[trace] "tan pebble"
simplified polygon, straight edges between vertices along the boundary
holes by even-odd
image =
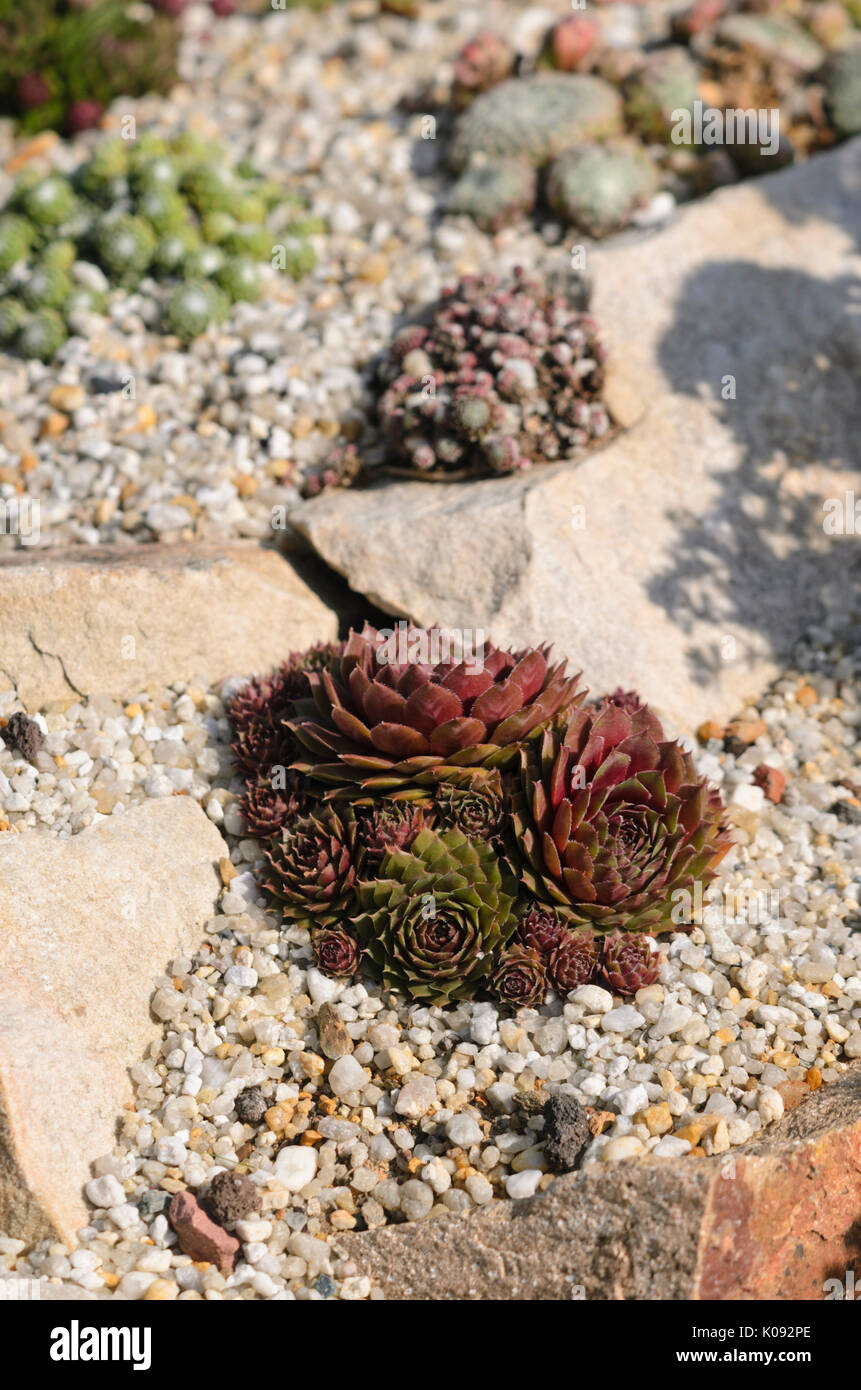
[[[85,392],[81,386],[67,385],[58,385],[51,390],[49,397],[49,403],[56,411],[71,414],[82,406],[85,400]]]
[[[119,1283],[119,1276],[113,1272],[103,1272],[102,1275],[103,1283],[109,1288],[115,1288]]]
[[[152,406],[147,403],[143,403],[139,407],[136,414],[135,424],[134,428],[139,431],[146,432],[154,428],[157,423],[158,418],[156,413]]]
[[[179,1292],[178,1286],[171,1280],[155,1279],[145,1292],[143,1301],[172,1301],[178,1296]]]
[[[725,736],[725,731],[723,726],[712,720],[708,720],[701,724],[696,731],[698,739],[704,743],[712,739],[723,740]]]
[[[811,1090],[818,1089],[822,1084],[822,1077],[821,1072],[818,1067],[814,1066],[807,1070],[805,1079],[808,1086]]]
[[[371,252],[362,259],[357,270],[357,277],[370,283],[380,285],[385,281],[390,272],[388,259],[380,253]]]
[[[792,1053],[780,1050],[776,1050],[771,1055],[770,1060],[772,1064],[784,1070],[792,1068],[798,1064],[797,1059]]]
[[[171,504],[177,506],[182,507],[189,512],[191,516],[196,517],[200,515],[202,509],[197,500],[188,494],[178,494],[170,499]]]
[[[790,1111],[802,1103],[810,1095],[810,1088],[804,1080],[789,1080],[778,1085],[776,1089],[783,1101],[785,1111]]]
[[[53,412],[43,421],[39,431],[39,438],[53,438],[60,437],[65,431],[69,424],[69,417],[63,413],[57,412]]]
[[[103,498],[98,501],[95,508],[94,515],[95,523],[100,526],[108,524],[113,517],[117,508],[117,504],[115,500],[111,498]]]
[[[127,717],[132,718],[143,714],[142,706],[138,703],[133,703],[128,705],[124,708],[124,712]]]
[[[295,1106],[291,1103],[282,1101],[266,1110],[264,1118],[267,1126],[273,1133],[283,1132],[291,1121],[293,1117]]]
[[[59,137],[55,130],[42,132],[24,145],[8,160],[4,167],[7,173],[12,174],[16,173],[28,163],[46,153],[58,143]]]
[[[250,497],[258,490],[259,484],[258,480],[254,476],[243,473],[236,476],[234,480],[234,485],[240,497]]]
[[[280,480],[288,477],[292,470],[292,465],[290,461],[286,459],[271,459],[267,464],[265,470],[267,476]]]
[[[818,703],[819,697],[815,689],[808,683],[801,684],[796,692],[796,699],[799,704],[806,708]]]
[[[636,1117],[636,1122],[645,1124],[651,1136],[663,1135],[672,1129],[673,1121],[668,1103],[658,1103],[645,1108]]]
[[[226,887],[237,875],[237,869],[229,858],[225,856],[219,859],[219,871],[222,882]]]
[[[322,1075],[325,1069],[325,1064],[322,1058],[315,1053],[307,1052],[302,1052],[299,1059],[303,1072],[309,1079],[313,1079]],[[321,1096],[321,1103],[323,1099]],[[328,1100],[331,1098],[324,1098]]]
[[[356,1224],[356,1218],[348,1212],[339,1210],[332,1212],[329,1218],[330,1223],[336,1230],[352,1230]]]
[[[307,1129],[301,1133],[299,1140],[299,1144],[305,1146],[312,1146],[321,1141],[323,1137],[318,1131],[311,1129]]]
[[[28,474],[34,471],[39,465],[38,455],[26,450],[21,453],[19,464],[19,471],[23,474]]]
[[[740,719],[731,721],[726,727],[726,736],[738,739],[741,743],[752,744],[766,733],[766,725],[762,719]]]
[[[721,1044],[726,1045],[730,1043],[734,1040],[736,1035],[734,1030],[727,1027],[717,1031],[714,1036]]]
[[[315,425],[310,416],[299,414],[293,420],[291,428],[291,432],[294,438],[299,439],[307,437]]]

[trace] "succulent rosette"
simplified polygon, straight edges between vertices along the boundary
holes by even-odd
[[[615,993],[623,995],[634,995],[638,990],[656,982],[659,971],[659,958],[657,952],[652,951],[648,937],[634,933],[613,932],[604,939],[600,973],[608,989]]]
[[[433,824],[433,809],[413,802],[383,801],[357,817],[357,850],[363,873],[366,877],[370,872],[377,872],[386,854],[396,849],[409,849],[419,832]]]
[[[467,837],[493,840],[502,832],[506,817],[506,811],[499,776],[494,779],[488,779],[482,789],[459,788],[443,783],[436,789],[435,808],[440,824],[443,828],[459,828]]]
[[[521,754],[521,787],[514,799],[511,833],[512,854],[521,860],[523,882],[535,896],[600,929],[659,932],[672,929],[673,891],[709,881],[731,842],[723,821],[720,794],[697,776],[691,756],[675,741],[664,739],[662,726],[645,704],[631,714],[611,699],[596,709],[574,709],[565,728],[546,729],[539,747],[526,747]]]
[[[567,927],[565,919],[552,909],[538,902],[530,902],[520,915],[516,933],[518,942],[527,949],[537,952],[542,958],[547,959],[566,933]]]
[[[234,736],[231,746],[237,771],[249,781],[265,777],[274,766],[289,766],[296,752],[295,740],[284,721],[294,710],[296,700],[307,696],[309,689],[308,673],[321,671],[340,654],[341,644],[320,643],[303,653],[292,653],[281,666],[266,676],[255,676],[230,699],[229,710]]]
[[[589,927],[578,931],[565,930],[549,955],[548,969],[551,981],[561,993],[567,993],[589,982],[594,978],[601,959],[601,944]]]
[[[533,1007],[541,1002],[548,984],[545,963],[536,952],[515,944],[503,953],[488,985],[498,999],[514,1008]]]
[[[312,947],[315,965],[324,974],[333,978],[344,978],[352,976],[358,968],[362,953],[361,945],[354,936],[339,925],[314,929],[312,936]]]
[[[436,831],[424,828],[414,840],[410,849],[393,851],[384,858],[378,879],[360,882],[358,893],[361,911],[353,926],[366,951],[366,962],[387,987],[398,989],[415,999],[435,1005],[472,996],[492,975],[499,949],[506,944],[516,924],[511,911],[517,885],[505,878],[499,861],[487,842],[469,839],[458,830]]]
[[[427,797],[426,789],[443,782],[475,789],[491,770],[511,763],[525,742],[535,737],[560,713],[582,700],[575,676],[567,675],[565,662],[551,663],[547,647],[510,653],[486,643],[481,654],[468,661],[453,659],[430,663],[422,657],[450,647],[443,629],[401,629],[398,643],[366,624],[361,633],[351,632],[339,660],[328,669],[309,674],[312,699],[299,701],[288,725],[303,749],[292,766],[304,774],[333,786],[339,795],[369,801],[379,796],[409,799]]]
[[[258,839],[267,839],[279,834],[285,826],[311,809],[311,799],[303,792],[295,775],[287,772],[284,778],[284,787],[279,787],[268,776],[248,783],[240,803],[240,810],[249,833]]]
[[[280,837],[272,841],[265,851],[266,865],[262,883],[289,919],[300,921],[314,921],[327,925],[336,920],[339,913],[354,904],[357,873],[354,858],[355,826],[351,818],[338,816],[332,807],[322,807],[317,813],[299,817],[282,829]]]

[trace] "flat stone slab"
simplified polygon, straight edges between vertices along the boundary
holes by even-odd
[[[22,703],[32,712],[51,701],[99,693],[122,699],[152,687],[201,676],[212,680],[271,668],[289,652],[337,636],[337,618],[278,553],[247,542],[220,547],[201,545],[78,548],[46,552],[19,552],[0,564],[0,678],[14,686]]]
[[[819,618],[825,586],[847,591],[861,578],[861,549],[854,534],[825,534],[823,504],[857,487],[861,408],[861,313],[861,263],[853,237],[861,225],[861,140],[798,167],[727,189],[684,209],[660,232],[630,234],[587,252],[594,285],[593,311],[611,351],[608,399],[628,430],[577,466],[539,466],[525,476],[465,484],[384,483],[366,491],[334,492],[300,505],[290,519],[327,562],[384,611],[419,623],[485,629],[498,643],[521,645],[548,638],[582,670],[593,692],[635,687],[678,728],[690,730],[706,717],[727,718],[778,674],[803,628]]]
[[[484,1212],[432,1222],[400,1225],[338,1238],[338,1246],[364,1273],[378,1280],[386,1297],[395,1300],[729,1300],[824,1299],[827,1278],[845,1279],[846,1270],[861,1267],[861,1068],[855,1068],[839,1082],[816,1092],[760,1142],[733,1154],[709,1159],[636,1159],[610,1165],[598,1164],[556,1180],[544,1193],[522,1201],[501,1202]]]
[[[64,840],[34,832],[0,836],[0,1232],[29,1243],[53,1234],[69,1243],[88,1217],[81,1193],[93,1160],[113,1149],[116,1122],[133,1096],[126,1068],[139,1061],[161,1028],[148,1009],[154,980],[174,957],[194,949],[221,891],[216,864],[227,851],[220,833],[193,799],[178,796],[138,805]]]

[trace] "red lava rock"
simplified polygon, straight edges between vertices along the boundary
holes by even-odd
[[[214,1263],[222,1274],[232,1271],[240,1246],[240,1241],[210,1219],[191,1192],[182,1190],[174,1196],[168,1212],[170,1222],[177,1234],[181,1250],[194,1260]]]
[[[758,765],[754,771],[753,776],[754,783],[762,789],[767,799],[778,805],[781,801],[786,787],[786,779],[783,773],[778,770],[763,763]]]

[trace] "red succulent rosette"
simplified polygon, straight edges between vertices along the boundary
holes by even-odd
[[[293,766],[304,774],[336,786],[342,794],[355,798],[427,796],[423,789],[443,782],[476,788],[482,774],[511,762],[524,742],[536,736],[560,712],[584,698],[577,691],[577,677],[566,674],[565,662],[550,663],[548,647],[509,653],[487,643],[475,661],[445,660],[432,664],[421,657],[446,645],[442,629],[405,629],[399,646],[367,624],[361,633],[351,632],[338,663],[309,677],[313,699],[299,702],[289,726],[303,749]],[[392,660],[402,652],[416,651],[416,659]]]
[[[550,955],[548,968],[551,981],[559,992],[565,994],[593,980],[601,958],[601,944],[589,928],[576,931],[565,930]]]
[[[357,970],[362,954],[361,944],[350,933],[340,926],[329,926],[314,930],[312,936],[312,947],[315,964],[322,973],[333,978],[343,978],[352,976]]]
[[[655,982],[658,977],[660,960],[657,952],[652,950],[649,937],[640,934],[617,932],[610,933],[604,940],[600,974],[607,987],[614,993],[629,996],[634,995],[638,990]]]
[[[658,719],[646,705],[630,713],[611,699],[594,708],[574,709],[565,729],[555,726],[544,733],[540,748],[530,745],[521,753],[521,785],[513,800],[512,853],[521,857],[523,882],[534,895],[601,929],[671,931],[674,891],[710,881],[732,841],[722,819],[724,810],[720,794],[697,776],[691,756],[677,741],[665,739]]]

